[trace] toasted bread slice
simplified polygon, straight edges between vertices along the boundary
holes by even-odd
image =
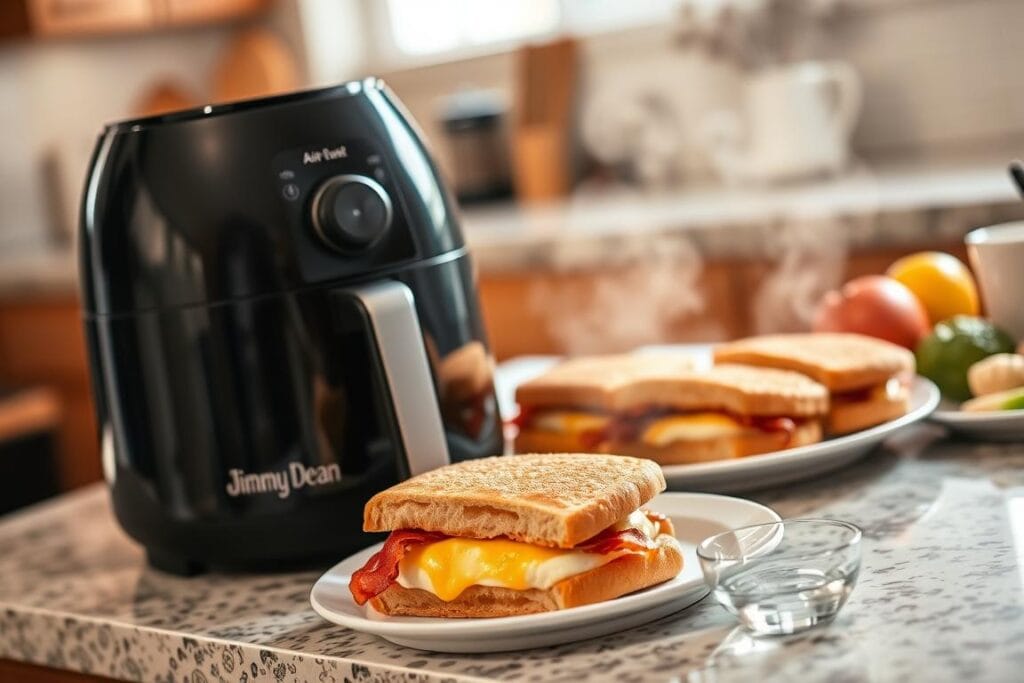
[[[895,390],[875,392],[869,399],[855,401],[833,400],[827,421],[829,434],[840,435],[865,429],[900,417],[908,412],[910,405],[910,395],[909,388],[899,383]]]
[[[608,600],[664,582],[678,575],[683,566],[682,550],[675,538],[667,534],[661,534],[656,539],[657,547],[647,552],[627,555],[589,571],[567,578],[546,590],[537,589],[517,590],[499,587],[472,586],[464,591],[454,600],[447,603],[428,591],[405,588],[395,583],[369,602],[377,611],[390,615],[460,618],[477,618],[511,616],[569,608]]]
[[[614,398],[619,388],[643,378],[672,379],[693,368],[693,358],[684,354],[624,354],[580,357],[560,363],[542,375],[520,385],[516,392],[516,400],[520,405],[533,407],[546,406],[569,406],[583,409],[614,410]]]
[[[822,437],[821,424],[814,419],[798,425],[792,435],[787,439],[784,434],[750,430],[742,434],[695,440],[676,441],[662,446],[657,446],[641,441],[610,441],[600,447],[603,452],[619,454],[650,459],[662,465],[688,464],[738,458],[818,443]]]
[[[878,384],[899,373],[912,372],[916,369],[912,352],[889,342],[857,334],[831,333],[773,335],[753,337],[721,345],[714,349],[715,363],[736,363],[798,371],[809,376],[834,392],[850,391]]]
[[[615,411],[631,411],[653,406],[689,411],[722,410],[736,415],[805,417],[823,415],[828,410],[828,392],[824,387],[800,373],[742,365],[720,364],[706,370],[685,372],[671,378],[641,378],[616,390],[613,403]]]
[[[704,370],[694,370],[686,356],[652,355],[579,357],[555,367],[547,373],[520,386],[517,392],[517,402],[529,408],[555,407],[597,410],[610,413],[638,410],[654,406],[690,410],[723,410],[742,415],[781,415],[799,417],[825,414],[828,406],[828,390],[799,373],[740,365],[720,365]]]
[[[571,547],[592,537],[638,508],[664,489],[666,485],[659,466],[651,461],[602,455],[534,455],[473,459],[434,470],[405,481],[375,495],[364,507],[364,531],[379,531],[410,528],[474,538],[491,538],[502,536],[533,544],[555,547]]]

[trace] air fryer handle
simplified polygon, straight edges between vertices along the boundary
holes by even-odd
[[[450,460],[442,420],[418,317],[415,309],[413,292],[404,283],[389,280],[346,289],[345,292],[357,299],[367,316],[388,391],[410,477],[448,464]]]

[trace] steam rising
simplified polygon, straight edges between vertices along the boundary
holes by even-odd
[[[563,275],[568,271],[564,263],[595,262],[583,252],[592,248],[599,265],[588,270],[585,280],[560,277],[553,282],[546,279],[534,281],[530,288],[528,305],[544,314],[551,334],[568,355],[626,351],[641,345],[682,341],[679,331],[689,319],[701,318],[706,306],[705,294],[699,281],[703,270],[702,257],[688,239],[660,236],[634,236],[611,239],[592,245],[564,243],[555,246],[552,255],[554,269]],[[685,341],[721,338],[722,330],[715,324],[692,320],[693,324],[686,327]]]
[[[759,334],[783,332],[804,331],[810,327],[817,304],[824,293],[839,286],[843,277],[847,250],[845,237],[848,232],[840,218],[817,217],[813,219],[789,220],[772,232],[772,240],[766,246],[774,266],[761,282],[753,297],[752,314],[753,332]]]
[[[840,218],[817,215],[805,218],[788,218],[771,227],[741,228],[715,235],[730,247],[731,255],[748,254],[752,259],[717,282],[730,281],[732,286],[709,291],[702,277],[705,263],[699,248],[685,235],[635,235],[585,243],[568,241],[554,245],[550,256],[555,277],[535,279],[531,284],[526,304],[543,315],[549,332],[564,353],[574,355],[628,351],[642,345],[718,341],[737,335],[808,330],[817,304],[824,292],[838,287],[843,278],[850,227]],[[726,329],[732,311],[749,311],[749,319],[738,320],[742,330]],[[759,281],[746,275],[767,261],[769,268]]]

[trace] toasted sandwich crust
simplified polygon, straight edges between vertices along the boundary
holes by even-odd
[[[908,350],[891,343],[863,335],[839,333],[809,333],[773,335],[747,338],[717,346],[714,350],[715,363],[735,363],[797,371],[811,377],[834,392],[857,390],[880,383],[897,374],[915,371],[914,355]]]
[[[693,368],[693,360],[686,354],[620,354],[581,357],[570,359],[558,364],[540,376],[523,383],[516,390],[516,400],[520,405],[553,407],[558,406],[611,411],[615,409],[615,395],[623,386],[644,378],[654,379],[665,378],[671,379]]]
[[[910,405],[909,389],[903,386],[898,393],[892,396],[877,397],[862,401],[844,402],[834,401],[829,413],[827,423],[828,432],[833,435],[840,435],[862,430],[901,417],[908,412]]]
[[[515,397],[520,405],[531,408],[568,408],[617,413],[656,406],[688,410],[723,410],[742,415],[780,415],[801,417],[825,414],[828,406],[828,391],[818,383],[799,373],[776,369],[758,368],[746,365],[726,364],[703,370],[691,369],[688,358],[671,355],[621,355],[577,358],[557,366],[547,373],[520,386]]]
[[[616,411],[629,411],[651,406],[666,407],[682,411],[707,410],[720,410],[737,415],[806,417],[824,414],[828,407],[828,392],[825,387],[801,374],[784,370],[760,368],[734,364],[721,364],[704,371],[691,371],[672,378],[658,378],[642,379],[622,387],[616,394],[614,404]]]
[[[515,590],[501,587],[472,586],[448,603],[427,591],[405,588],[396,583],[369,602],[377,611],[393,616],[414,616],[460,618],[479,618],[513,616],[569,608],[608,600],[667,581],[682,571],[683,557],[681,549],[674,537],[668,534],[661,534],[656,538],[657,548],[643,553],[626,555],[595,569],[567,578],[548,589]]]
[[[605,455],[552,454],[505,456],[469,460],[426,473],[400,483],[375,495],[364,507],[364,531],[381,531],[409,528],[474,538],[505,536],[514,540],[552,547],[571,547],[590,538],[644,504],[665,488],[665,480],[657,463],[633,458],[621,458]]]
[[[370,599],[369,603],[376,611],[389,616],[411,616],[453,618],[488,618],[523,615],[556,610],[558,606],[552,592],[536,589],[522,590],[485,586],[470,586],[453,601],[446,602],[426,590],[406,588],[394,583],[378,596]]]

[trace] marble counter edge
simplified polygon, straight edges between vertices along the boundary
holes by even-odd
[[[0,657],[41,666],[127,680],[172,680],[192,669],[192,681],[206,681],[207,676],[246,680],[241,674],[269,676],[278,680],[332,680],[334,674],[343,680],[378,681],[441,681],[455,683],[479,683],[488,679],[460,674],[430,672],[328,654],[315,654],[268,645],[240,642],[208,635],[188,634],[169,629],[133,624],[122,621],[0,601]]]

